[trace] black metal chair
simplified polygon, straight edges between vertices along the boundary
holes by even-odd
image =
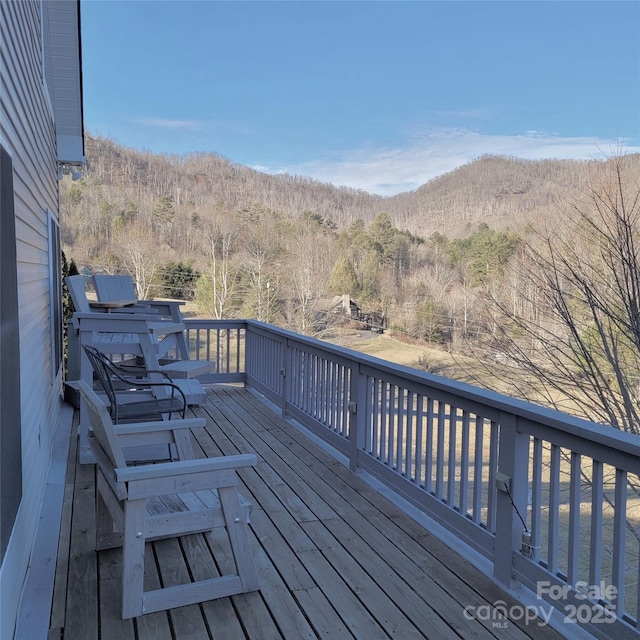
[[[104,354],[92,346],[82,345],[99,382],[107,396],[110,404],[109,409],[110,416],[115,424],[131,420],[152,419],[157,415],[179,413],[181,418],[185,417],[187,405],[186,397],[180,387],[173,383],[170,377],[164,371],[152,371],[138,365],[119,365],[113,362]],[[167,397],[153,398],[148,397],[156,387],[165,387],[171,391]],[[151,373],[163,377],[161,381],[150,380]],[[146,399],[135,399],[140,397],[145,390],[147,394]]]

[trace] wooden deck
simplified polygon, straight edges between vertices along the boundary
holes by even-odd
[[[153,640],[174,639],[253,640],[327,638],[334,640],[360,639],[463,638],[490,639],[561,638],[553,629],[521,621],[467,618],[464,607],[477,607],[503,600],[508,608],[522,606],[379,493],[242,387],[219,385],[208,390],[207,402],[193,413],[207,418],[207,427],[193,434],[198,457],[256,451],[260,461],[257,467],[242,471],[243,492],[254,504],[251,526],[262,591],[121,621],[119,613],[120,550],[95,551],[95,473],[93,465],[76,465],[76,438],[72,438],[49,638],[92,640]],[[215,534],[154,543],[145,578],[165,583],[202,570],[224,556],[224,543]]]

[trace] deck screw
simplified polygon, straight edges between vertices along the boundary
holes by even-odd
[[[240,524],[240,519],[241,518],[238,517],[234,518],[234,523],[238,524],[239,522]]]
[[[142,532],[137,532],[136,534],[136,538],[141,538],[142,536]]]

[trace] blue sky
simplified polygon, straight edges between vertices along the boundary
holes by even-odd
[[[284,172],[385,195],[408,191],[483,154],[500,154],[525,158],[592,158],[613,153],[621,144],[625,152],[640,152],[640,3],[636,1],[447,1],[389,2],[292,1],[82,0],[84,123],[90,133],[113,137],[121,145],[162,153],[214,152],[234,162],[270,173]]]

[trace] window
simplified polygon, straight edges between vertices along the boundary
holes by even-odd
[[[5,148],[0,144],[0,559],[4,557],[22,495],[21,415],[20,400],[20,359],[18,309],[16,243],[12,160]]]

